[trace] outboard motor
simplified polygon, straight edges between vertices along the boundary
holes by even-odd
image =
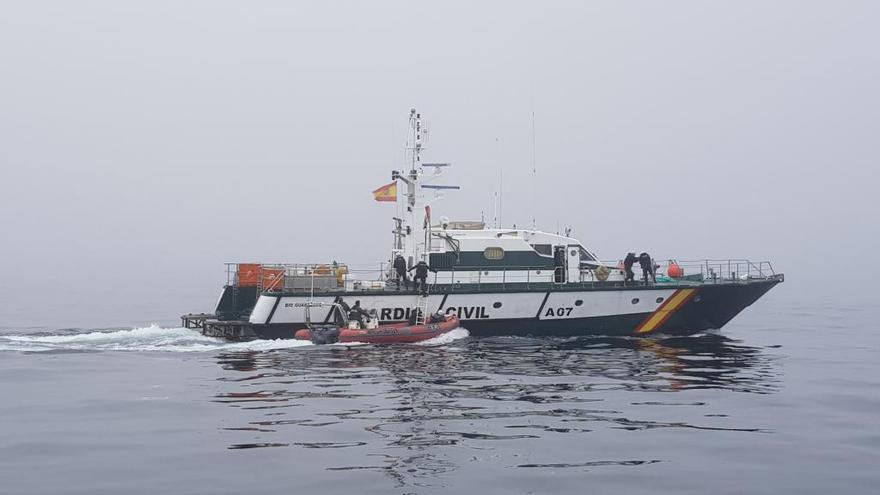
[[[326,344],[332,344],[339,341],[340,327],[335,325],[323,325],[319,326],[316,326],[310,329],[311,342],[317,345]]]

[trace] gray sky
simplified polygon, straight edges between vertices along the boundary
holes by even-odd
[[[629,248],[645,249],[660,258],[744,257],[771,260],[789,279],[772,297],[835,301],[872,300],[876,284],[866,275],[878,250],[877,218],[880,58],[877,2],[401,2],[0,1],[0,326],[120,325],[173,320],[183,311],[210,309],[225,278],[222,261],[339,261],[377,263],[387,258],[393,205],[372,202],[370,190],[389,181],[390,169],[401,166],[407,111],[415,105],[430,122],[431,138],[426,158],[453,162],[447,181],[464,187],[435,207],[436,214],[464,220],[491,217],[493,196],[504,169],[503,223],[528,226],[533,212],[545,231],[566,226],[603,259],[618,259]],[[531,174],[531,113],[535,111],[537,176]]]

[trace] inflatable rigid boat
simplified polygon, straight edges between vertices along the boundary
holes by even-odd
[[[295,333],[295,338],[299,340],[309,340],[317,344],[326,344],[338,342],[347,343],[353,342],[378,344],[411,343],[423,341],[437,337],[460,327],[459,317],[449,314],[438,321],[419,324],[400,323],[377,326],[373,328],[341,328],[335,325],[318,325],[308,329],[301,329]]]

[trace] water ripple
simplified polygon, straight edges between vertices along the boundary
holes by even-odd
[[[588,438],[611,435],[613,431],[645,432],[681,429],[709,435],[754,435],[774,432],[759,425],[742,424],[708,398],[706,391],[718,390],[756,396],[774,393],[780,387],[775,355],[713,333],[701,336],[647,339],[606,338],[536,339],[524,338],[464,339],[441,346],[341,346],[263,351],[233,350],[220,353],[215,361],[228,373],[216,381],[225,389],[214,396],[213,402],[230,407],[260,403],[269,409],[281,403],[294,408],[245,414],[241,425],[224,429],[230,433],[230,450],[280,446],[309,449],[336,449],[344,453],[326,462],[324,469],[332,471],[375,471],[391,477],[400,486],[421,486],[438,482],[436,478],[480,457],[464,458],[463,452],[492,452],[490,458],[510,461],[528,451],[530,444],[552,442],[558,447],[541,450],[558,453],[557,459],[508,463],[509,467],[539,469],[633,467],[659,463],[660,459],[584,460],[582,443]]]

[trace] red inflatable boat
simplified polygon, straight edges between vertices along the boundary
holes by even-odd
[[[448,315],[442,321],[417,325],[402,323],[382,325],[369,329],[361,329],[341,328],[334,326],[324,326],[298,330],[295,334],[295,338],[299,340],[308,340],[318,343],[328,343],[339,342],[346,343],[355,342],[379,344],[406,343],[412,343],[427,340],[449,332],[461,326],[458,316]]]

